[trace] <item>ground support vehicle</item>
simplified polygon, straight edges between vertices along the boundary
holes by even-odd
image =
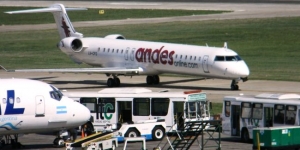
[[[110,132],[106,132],[104,133],[96,133],[86,137],[80,138],[82,139],[77,140],[73,143],[66,143],[66,150],[103,150],[110,149],[115,150],[118,146],[118,142],[117,138],[112,137],[113,135],[114,134]]]
[[[136,122],[138,123],[130,124],[122,124],[121,128],[120,129],[115,131],[113,136],[117,138],[119,142],[123,142],[125,137],[145,137],[146,140],[162,140],[164,137],[166,133],[166,125],[163,119],[157,119],[159,120],[154,119],[156,120],[143,120]],[[111,127],[109,124],[107,128],[106,128],[108,131],[113,129],[115,127]]]

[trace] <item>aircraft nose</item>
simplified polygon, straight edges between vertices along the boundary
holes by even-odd
[[[241,62],[239,66],[240,67],[235,68],[237,69],[237,74],[241,77],[248,77],[250,73],[250,71],[247,65],[245,64],[247,63]]]
[[[73,115],[72,115],[74,123],[78,123],[78,126],[83,124],[87,122],[90,118],[91,114],[90,115],[90,110],[85,106],[77,102],[73,102],[73,106],[72,107],[73,111]]]

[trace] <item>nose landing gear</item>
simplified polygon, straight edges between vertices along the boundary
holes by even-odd
[[[231,90],[239,90],[238,81],[237,82],[234,78],[231,83]]]

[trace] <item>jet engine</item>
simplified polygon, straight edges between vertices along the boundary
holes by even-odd
[[[123,35],[117,34],[110,34],[112,35],[108,35],[103,38],[112,39],[121,39],[125,40],[126,39]]]
[[[74,52],[78,52],[82,51],[83,47],[83,45],[81,39],[80,39],[76,37],[68,37],[63,39],[62,39],[59,44],[58,46],[61,50],[61,48],[68,49],[70,49],[74,51]]]

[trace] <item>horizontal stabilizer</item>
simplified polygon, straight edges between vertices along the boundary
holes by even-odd
[[[13,11],[9,11],[4,13],[12,14],[16,14],[31,13],[36,13],[51,12],[58,12],[62,11],[61,8],[57,7],[50,7],[48,8],[31,9],[25,10]],[[65,7],[66,11],[82,10],[87,10],[87,8],[66,8]]]

